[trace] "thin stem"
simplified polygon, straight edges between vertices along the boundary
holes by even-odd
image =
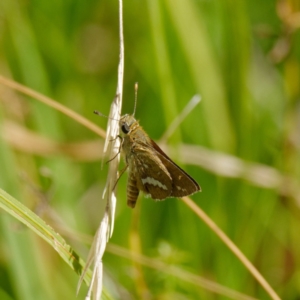
[[[160,140],[161,143],[165,143],[175,131],[187,116],[196,106],[201,100],[201,96],[195,94],[185,107],[180,113],[172,122],[169,126],[168,128],[162,136]]]
[[[123,25],[123,1],[121,0],[119,0],[119,29],[120,49],[120,53],[118,71],[118,78],[117,91],[117,95],[119,95],[120,107],[121,110],[122,101],[123,89],[124,68],[124,44]]]
[[[114,190],[114,186],[117,180],[118,174],[120,140],[116,138],[119,133],[119,123],[117,120],[119,119],[122,105],[123,84],[124,70],[124,49],[123,26],[123,5],[122,0],[119,0],[119,20],[120,53],[118,71],[118,80],[116,92],[116,95],[111,105],[109,117],[108,118],[107,131],[103,153],[111,157],[117,157],[111,161],[109,165],[106,185],[102,196],[103,200],[106,200],[106,208],[102,220],[95,236],[83,274],[84,274],[94,261],[93,276],[86,299],[90,299],[91,293],[93,293],[93,298],[97,299],[97,300],[101,298],[103,277],[103,268],[102,259],[108,240],[111,236],[113,231],[116,202],[117,199]],[[82,280],[82,275],[79,283],[79,287]]]
[[[273,300],[280,300],[280,298],[265,279],[240,250],[218,226],[210,219],[208,215],[188,197],[183,197],[182,199],[184,203],[196,213],[202,220],[225,244],[242,263],[249,271]]]
[[[68,116],[84,126],[104,138],[106,137],[106,134],[104,130],[100,128],[96,125],[72,110],[50,98],[31,89],[25,86],[14,81],[4,77],[0,75],[0,83],[1,83],[28,96],[32,97],[45,104]]]

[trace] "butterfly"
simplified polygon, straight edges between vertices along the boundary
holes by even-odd
[[[201,188],[195,180],[170,159],[163,151],[147,134],[140,125],[133,115],[126,114],[120,118],[119,122],[121,142],[121,147],[125,156],[126,166],[129,170],[129,174],[127,188],[127,205],[134,209],[140,190],[155,200],[163,200],[170,197],[181,197],[190,195],[195,193],[201,191]]]

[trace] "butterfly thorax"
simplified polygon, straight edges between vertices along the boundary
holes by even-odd
[[[146,145],[150,143],[150,138],[139,124],[139,122],[131,115],[125,115],[120,119],[119,123],[121,136],[123,137],[122,148],[126,156],[126,160],[135,147],[138,147],[138,145]]]

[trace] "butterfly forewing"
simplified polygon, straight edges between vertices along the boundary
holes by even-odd
[[[153,199],[157,199],[159,200],[164,199],[170,196],[172,189],[172,179],[166,168],[158,157],[153,155],[151,148],[143,146],[139,144],[138,146],[138,151],[133,151],[132,160],[134,165],[136,177],[137,187],[145,193],[150,195]]]

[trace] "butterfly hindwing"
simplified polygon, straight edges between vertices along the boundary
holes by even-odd
[[[134,172],[133,173],[137,174],[136,178],[137,186],[139,189],[148,194],[154,199],[161,200],[171,196],[172,189],[172,179],[166,168],[158,157],[152,153],[153,149],[150,147],[146,147],[141,144],[137,146],[139,151],[133,151],[131,163]]]
[[[168,172],[172,178],[172,192],[170,196],[173,197],[181,197],[185,196],[190,195],[198,191],[201,191],[201,189],[197,182],[169,158],[153,140],[151,140],[152,146],[155,150],[157,154],[163,165],[167,168]]]

